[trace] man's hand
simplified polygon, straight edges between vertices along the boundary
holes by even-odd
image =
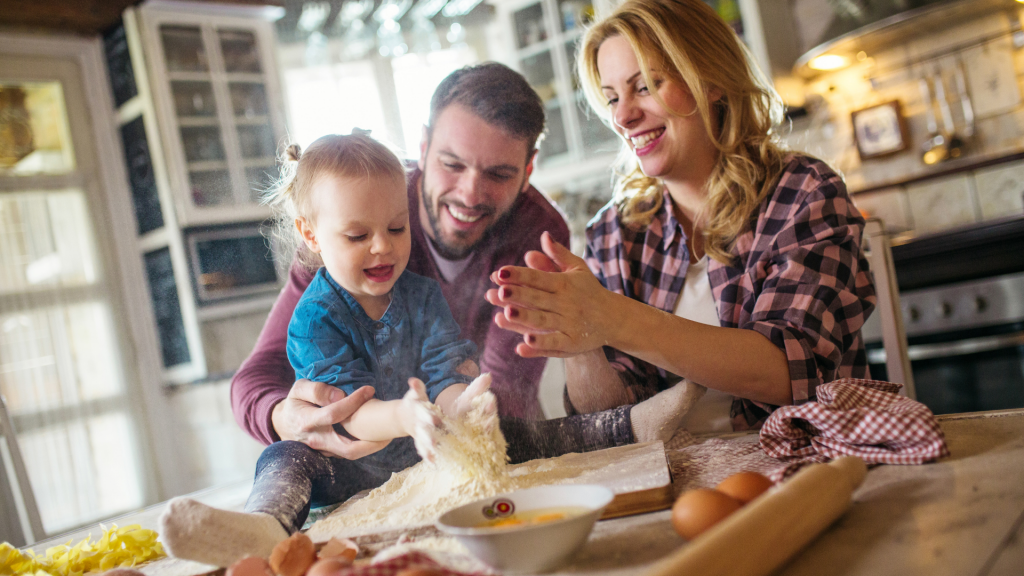
[[[374,391],[371,386],[364,386],[346,397],[344,392],[327,384],[301,379],[293,385],[287,397],[275,406],[272,413],[272,421],[275,431],[281,439],[299,441],[328,456],[354,460],[381,450],[390,442],[354,441],[335,432],[333,425],[347,419],[367,401],[373,397]]]
[[[489,390],[492,380],[491,373],[484,373],[475,379],[456,399],[454,409],[454,416],[459,418],[463,416],[472,409],[474,400]],[[497,410],[497,404],[493,395],[482,401],[485,402],[483,409],[485,413],[495,413]]]

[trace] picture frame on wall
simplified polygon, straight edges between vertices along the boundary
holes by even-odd
[[[860,158],[863,160],[891,155],[906,150],[909,146],[909,135],[906,121],[902,111],[902,106],[899,100],[893,100],[855,111],[851,114],[854,136]]]

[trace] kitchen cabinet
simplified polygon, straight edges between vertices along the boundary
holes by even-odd
[[[216,323],[244,320],[245,315],[266,316],[284,274],[274,265],[263,233],[272,214],[260,196],[272,185],[277,173],[276,148],[285,135],[282,100],[274,54],[275,39],[272,18],[284,12],[279,8],[216,5],[176,2],[149,2],[123,12],[123,27],[105,35],[105,45],[136,216],[136,244],[149,281],[150,297],[162,355],[165,383],[186,383],[236,369],[241,357],[225,363],[209,356],[226,347],[223,342],[210,342],[210,334],[231,333]]]
[[[576,46],[586,24],[593,20],[595,8],[591,0],[508,0],[496,4],[504,44],[496,48],[496,53],[505,55],[505,63],[522,73],[544,102],[547,119],[547,134],[540,147],[537,160],[537,175],[561,183],[578,175],[580,166],[590,167],[591,171],[606,169],[618,148],[618,140],[614,133],[591,112],[576,78],[575,67]]]
[[[149,66],[152,93],[165,151],[177,220],[183,226],[263,219],[271,215],[259,198],[276,171],[276,146],[284,134],[281,99],[273,53],[274,39],[272,24],[266,20],[147,8],[137,9],[144,56]]]

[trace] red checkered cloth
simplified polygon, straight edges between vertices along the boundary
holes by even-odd
[[[477,572],[465,573],[452,570],[433,560],[428,554],[418,551],[412,551],[383,562],[355,567],[351,567],[337,573],[336,576],[394,576],[405,570],[428,570],[435,576],[491,576],[483,572]]]
[[[880,381],[845,378],[819,386],[816,390],[817,402],[781,407],[772,413],[760,430],[760,445],[767,455],[790,463],[786,467],[772,473],[773,479],[777,481],[790,475],[805,464],[824,462],[842,456],[857,456],[869,464],[892,464],[903,465],[920,464],[950,455],[943,433],[930,409],[921,403],[898,394],[902,384]]]

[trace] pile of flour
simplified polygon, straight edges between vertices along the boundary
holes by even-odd
[[[535,460],[510,466],[506,453],[506,442],[499,428],[497,415],[483,410],[484,395],[474,400],[473,409],[460,419],[441,418],[446,432],[440,436],[435,463],[423,462],[393,475],[386,483],[362,497],[356,496],[340,506],[328,516],[314,523],[307,533],[315,542],[326,541],[332,536],[353,537],[399,530],[409,530],[434,523],[440,515],[463,504],[522,489],[545,485],[570,484],[603,484],[617,494],[663,486],[670,482],[663,443],[636,444],[595,452],[566,454],[553,458]]]
[[[338,534],[352,536],[378,531],[382,527],[408,527],[432,523],[439,515],[464,503],[517,489],[517,483],[508,475],[506,442],[500,430],[497,414],[483,409],[488,401],[493,406],[494,399],[484,400],[493,394],[489,391],[474,399],[472,409],[459,419],[445,417],[438,409],[443,424],[434,463],[423,461],[407,469],[392,475],[391,479],[362,498],[348,501],[329,516],[316,522],[307,533],[315,541],[321,541]]]

